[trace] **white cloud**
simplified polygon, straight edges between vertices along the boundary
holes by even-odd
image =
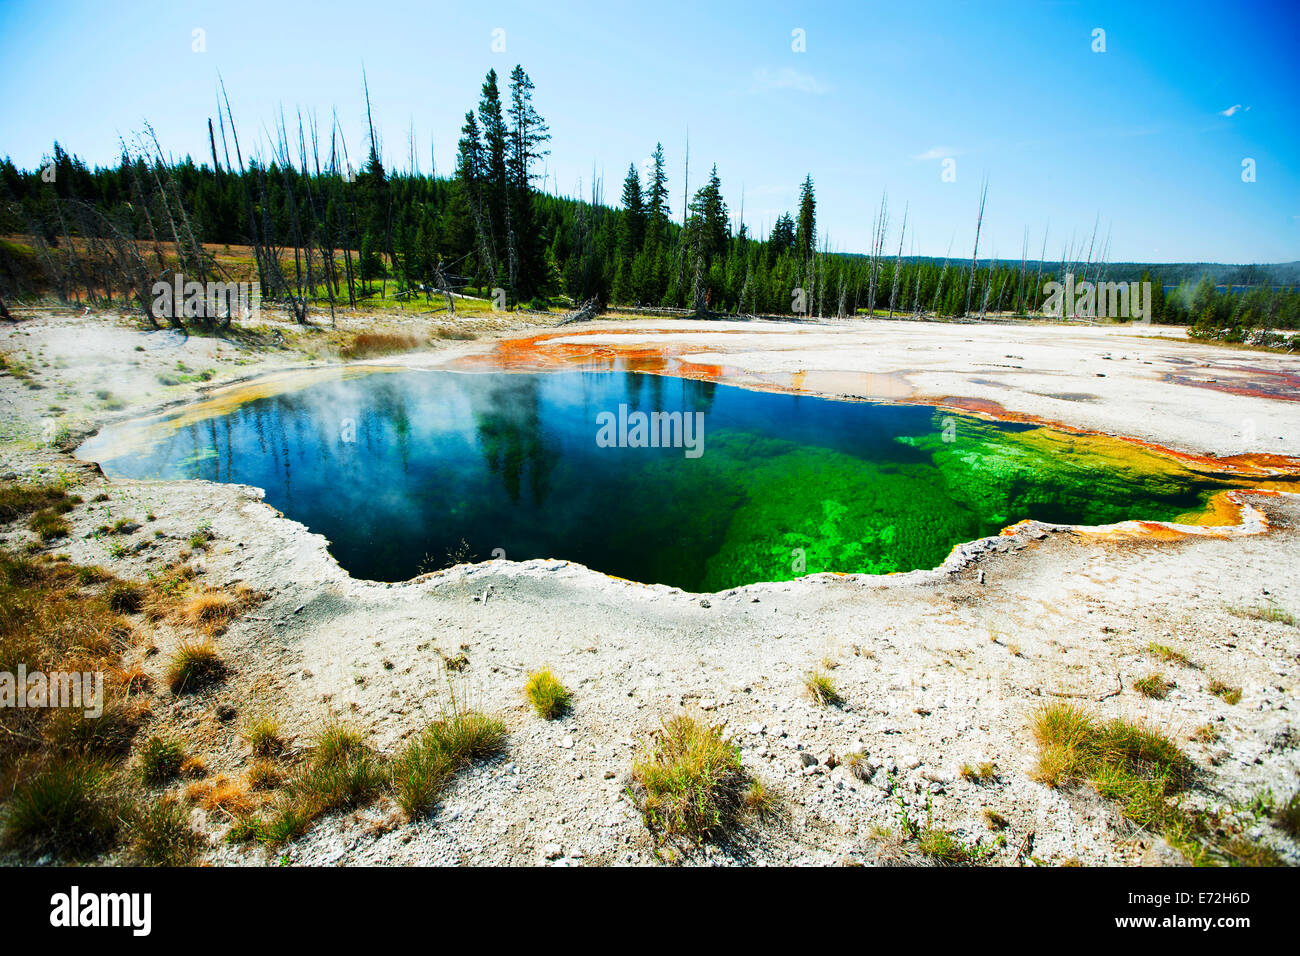
[[[788,66],[772,72],[765,68],[754,70],[753,83],[750,89],[750,93],[786,89],[820,95],[828,92],[829,88],[811,75],[802,73]]]
[[[916,161],[927,161],[946,158],[957,155],[960,151],[948,146],[936,146],[913,157]]]
[[[1252,108],[1249,106],[1243,106],[1240,104],[1236,104],[1223,111],[1220,114],[1226,117],[1231,117],[1239,111],[1248,111]]]

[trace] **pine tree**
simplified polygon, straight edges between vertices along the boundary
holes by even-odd
[[[646,216],[639,176],[634,164],[630,164],[623,186],[622,201],[624,209],[620,239],[620,249],[623,261],[630,263],[642,247],[646,230]]]
[[[507,185],[506,162],[507,134],[495,69],[490,69],[482,87],[478,113],[478,125],[482,132],[483,152],[483,194],[485,211],[490,227],[490,233],[496,242],[504,242],[507,236],[506,219]],[[504,267],[498,262],[498,272]]]
[[[532,186],[534,162],[550,152],[541,146],[550,139],[548,128],[532,103],[533,82],[518,64],[511,73],[511,97],[506,162],[508,227],[510,231],[512,251],[516,259],[511,278],[516,296],[530,299],[537,293],[545,272],[543,255],[544,243],[534,223]]]
[[[807,263],[812,257],[815,247],[816,226],[815,201],[813,180],[809,174],[800,186],[800,196],[797,228],[794,239],[794,245],[802,262]]]
[[[647,244],[656,250],[663,245],[667,238],[670,211],[668,201],[666,166],[662,144],[657,142],[653,157],[653,167],[646,191],[647,237]]]
[[[688,231],[695,254],[702,259],[703,267],[701,271],[707,272],[715,257],[725,252],[728,235],[727,207],[721,193],[721,185],[715,163],[706,185],[698,190],[689,207]]]

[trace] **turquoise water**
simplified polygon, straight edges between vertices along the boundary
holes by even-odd
[[[480,373],[404,371],[324,381],[298,390],[248,401],[200,420],[178,413],[172,426],[155,429],[149,446],[100,461],[107,475],[136,478],[198,478],[260,486],[270,504],[328,538],[333,556],[355,577],[392,582],[444,566],[456,559],[561,557],[619,577],[706,591],[824,571],[883,573],[938,566],[956,543],[991,534],[1023,518],[1092,525],[1132,518],[1171,519],[1200,508],[1221,483],[1187,471],[1172,460],[1114,440],[1070,435],[1035,426],[994,423],[917,406],[833,401],[633,372]],[[626,428],[619,443],[619,408],[635,422],[634,412],[678,413],[700,426],[695,447],[636,447],[636,429]],[[115,454],[112,428],[83,448],[82,457]]]

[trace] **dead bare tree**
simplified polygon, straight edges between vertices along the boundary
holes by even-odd
[[[869,315],[874,316],[875,302],[879,272],[880,261],[883,255],[888,225],[887,193],[882,195],[881,208],[874,221],[873,228],[873,237],[871,249],[867,307]]]
[[[988,187],[988,182],[986,177],[982,182],[980,199],[977,220],[977,226],[967,287],[966,301],[963,315],[969,317],[972,302],[977,264],[979,242],[985,210]]]
[[[896,304],[897,295],[898,277],[901,266],[901,258],[906,235],[907,219],[910,204],[905,204],[905,210],[900,233],[900,239],[891,280],[890,300],[888,318],[892,319]]]

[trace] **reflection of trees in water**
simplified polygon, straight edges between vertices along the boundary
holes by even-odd
[[[362,395],[372,400],[375,413],[393,429],[404,474],[409,469],[411,446],[411,422],[408,404],[410,393],[408,384],[377,376],[371,376],[365,381],[375,387],[362,391]],[[362,421],[367,420],[369,416],[363,416]]]
[[[715,382],[683,378],[682,394],[684,411],[699,411],[707,414],[711,411],[716,397],[717,386]]]
[[[553,454],[546,447],[541,425],[540,402],[541,375],[512,375],[490,383],[482,395],[474,394],[471,399],[478,440],[488,469],[500,479],[512,502],[518,502],[525,479],[534,504],[539,506],[546,496],[549,478],[554,466]]]

